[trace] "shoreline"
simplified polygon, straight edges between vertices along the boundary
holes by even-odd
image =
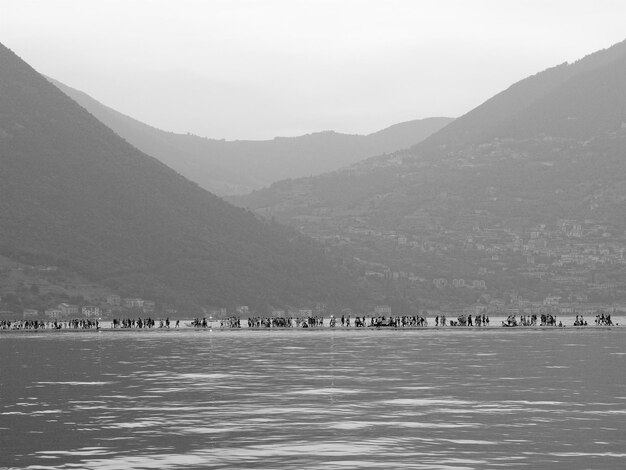
[[[565,325],[560,327],[556,326],[484,326],[478,327],[460,326],[392,327],[332,327],[328,326],[303,328],[291,327],[245,327],[241,328],[221,327],[212,327],[154,328],[69,328],[54,329],[48,328],[26,329],[0,329],[0,334],[50,334],[83,333],[154,333],[223,332],[240,332],[249,331],[253,332],[306,331],[316,332],[349,331],[359,332],[376,331],[457,331],[463,332],[472,331],[501,331],[506,330],[521,331],[575,331],[624,329],[622,325],[613,325],[609,326],[591,325],[583,326]]]

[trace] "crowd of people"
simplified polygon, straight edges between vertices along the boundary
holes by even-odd
[[[115,318],[111,320],[111,325],[113,329],[140,329],[163,328],[170,328],[170,322],[169,318],[164,319],[160,319],[157,327],[156,321],[149,317],[144,319],[140,318],[135,319],[131,318],[119,319]],[[180,324],[180,320],[176,320],[174,328],[179,328]]]
[[[384,327],[403,328],[407,327],[412,328],[418,328],[426,327],[428,324],[426,316],[417,314],[419,315],[405,316],[398,316],[386,318],[383,316],[375,317],[371,317],[368,326],[380,328]],[[363,319],[359,322],[359,326],[367,326],[367,321],[364,316]]]
[[[239,317],[230,317],[223,320],[220,320],[220,327],[225,328],[225,327],[232,328],[241,328],[241,321]]]
[[[614,325],[611,319],[611,315],[602,313],[603,314],[597,314],[595,318],[595,325],[598,326],[614,326]],[[576,315],[576,318],[572,326],[588,326],[587,322],[582,315]]]
[[[535,327],[540,320],[539,326],[555,326],[562,327],[564,326],[562,322],[557,322],[556,316],[551,314],[542,314],[539,316],[533,314],[531,315],[521,315],[518,321],[515,315],[509,315],[506,320],[502,322],[502,326],[509,327],[523,326],[528,327]],[[577,314],[574,326],[578,326],[579,317]],[[580,317],[582,320],[582,315]]]
[[[573,325],[576,326],[588,326],[586,319],[585,321],[582,315],[576,315],[576,318]]]
[[[463,314],[458,316],[456,320],[449,320],[449,326],[463,326],[474,327],[489,326],[489,316],[484,313],[473,316],[470,314]],[[446,319],[445,315],[440,316],[442,317],[436,316],[436,326],[446,326]]]
[[[100,329],[100,323],[98,319],[71,319],[66,321],[55,320],[51,321],[35,320],[13,320],[15,321],[6,320],[0,321],[0,330],[44,330],[77,329]]]
[[[348,328],[424,328],[428,326],[428,321],[424,313],[407,316],[358,316],[342,315],[338,317],[331,315],[328,319],[328,327],[333,328],[337,327]],[[76,330],[101,329],[100,320],[83,318],[66,320],[0,320],[0,330],[52,330],[71,329]],[[271,328],[325,328],[325,320],[324,316],[310,316],[308,317],[251,317],[246,320],[248,328],[258,329]],[[556,316],[549,314],[533,315],[509,315],[502,323],[502,327],[564,326],[562,322],[557,322]],[[465,314],[459,315],[456,320],[447,320],[446,315],[436,315],[434,321],[434,327],[489,327],[489,316],[483,313],[475,315]],[[163,328],[168,329],[172,326],[169,318],[157,320],[150,318],[133,318],[118,319],[114,318],[111,322],[111,329],[142,329]],[[241,318],[234,316],[219,320],[219,328],[241,328]],[[610,314],[596,314],[595,326],[614,326]],[[209,328],[213,326],[213,320],[195,318],[192,322],[185,325],[197,328]],[[576,315],[573,326],[589,326],[582,315]],[[180,320],[176,320],[173,327],[177,329],[180,327]]]
[[[328,321],[329,328],[340,327],[346,328],[385,327],[424,327],[428,325],[425,316],[420,315],[388,317],[382,316],[375,317],[357,316],[352,318],[348,315],[343,315],[339,317],[331,315]],[[302,318],[296,317],[252,317],[247,320],[248,328],[321,328],[325,327],[325,318],[322,316],[311,316]]]
[[[393,328],[423,328],[428,326],[428,321],[425,315],[418,314],[411,316],[381,316],[363,317],[357,316],[353,318],[344,315],[340,317],[330,316],[328,327],[357,328],[371,327],[378,328],[388,327]],[[317,328],[326,326],[323,317],[316,316],[307,318],[261,317],[252,317],[247,320],[248,328],[260,329],[265,328]],[[529,315],[509,315],[502,323],[502,327],[534,327],[541,326],[564,327],[563,323],[557,320],[555,315],[548,313],[539,315],[535,314]],[[459,315],[455,320],[448,320],[445,315],[436,315],[434,321],[434,327],[489,327],[490,319],[486,313],[476,315],[466,314]],[[614,326],[610,314],[597,314],[595,324],[599,326]],[[230,319],[226,322],[222,321],[220,327],[225,328],[241,328],[239,319]],[[577,315],[572,326],[588,326],[582,315]]]
[[[613,323],[611,319],[611,315],[602,313],[603,314],[598,314],[596,315],[595,324],[598,326],[613,326]]]
[[[294,317],[251,317],[247,319],[248,328],[315,328],[324,327],[324,318],[320,316],[313,316],[304,318]]]
[[[426,316],[422,314],[409,316],[371,316],[373,317],[343,315],[339,318],[332,315],[328,318],[328,325],[331,329],[335,327],[350,328],[363,328],[370,327],[381,328],[385,327],[398,328],[421,328],[429,326]],[[311,316],[302,318],[296,317],[251,317],[246,320],[248,328],[260,329],[265,328],[320,328],[325,327],[325,318],[321,316]],[[229,319],[220,323],[221,328],[241,328],[239,319]],[[446,326],[446,316],[437,316],[435,320],[437,326]],[[479,326],[485,321],[488,326],[488,320],[477,316],[475,322]],[[194,326],[199,327],[205,326],[198,320],[194,322]],[[450,326],[460,325],[462,322],[450,322]],[[468,324],[468,320],[463,320],[462,325]],[[473,325],[470,318],[469,326]]]
[[[194,318],[189,326],[193,326],[195,328],[207,328],[210,326],[209,323],[206,318],[201,319],[197,318]]]

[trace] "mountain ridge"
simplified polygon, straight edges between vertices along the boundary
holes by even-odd
[[[497,136],[502,130],[503,123],[511,119],[515,113],[523,113],[526,108],[575,76],[589,72],[610,64],[626,55],[626,40],[610,47],[597,51],[571,63],[564,63],[547,69],[530,76],[515,83],[457,119],[448,126],[413,146],[411,150],[415,150],[421,146],[429,148],[442,144],[453,145],[473,144],[481,140],[490,139]]]
[[[452,118],[429,118],[396,124],[367,135],[345,134],[333,131],[322,131],[295,137],[276,137],[270,140],[237,140],[231,141],[212,139],[189,134],[178,134],[161,130],[125,115],[99,102],[85,93],[49,78],[56,86],[130,143],[146,153],[153,156],[206,189],[219,195],[242,194],[268,185],[277,180],[316,174],[342,167],[374,155],[409,147],[451,122]]]

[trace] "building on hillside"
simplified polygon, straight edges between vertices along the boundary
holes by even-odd
[[[74,305],[66,303],[62,303],[58,305],[58,309],[61,310],[63,318],[64,317],[69,317],[78,315],[79,309],[78,305]]]
[[[54,308],[50,309],[46,309],[44,312],[45,316],[53,320],[61,319],[63,316],[63,314],[61,310],[57,308]]]
[[[543,304],[547,306],[554,306],[559,304],[561,299],[561,297],[559,296],[549,296],[544,299]]]
[[[465,287],[465,280],[463,279],[453,279],[452,283],[455,288],[460,288]]]
[[[143,305],[143,309],[144,313],[148,314],[152,314],[155,312],[156,304],[154,301],[148,300],[144,300]]]
[[[377,316],[390,316],[392,312],[391,307],[387,305],[376,305],[374,309],[374,315]]]
[[[107,296],[106,303],[112,306],[120,306],[121,304],[121,297],[115,294],[111,294]]]
[[[34,309],[24,309],[23,312],[23,319],[31,319],[38,318],[39,314],[38,310]]]
[[[144,304],[144,300],[140,298],[125,298],[122,300],[124,308],[142,308]]]
[[[247,306],[241,305],[236,307],[236,311],[238,315],[243,316],[247,315],[251,312],[249,312],[249,307]]]
[[[474,280],[472,285],[474,289],[486,289],[486,285],[484,280]]]
[[[95,318],[100,316],[100,308],[97,306],[83,306],[81,310],[83,315],[86,317],[91,318]]]

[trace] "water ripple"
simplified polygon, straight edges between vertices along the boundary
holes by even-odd
[[[432,469],[547,468],[621,468],[626,454],[626,442],[619,433],[626,428],[626,380],[623,374],[624,336],[620,329],[572,334],[560,332],[468,332],[426,331],[400,332],[340,331],[302,332],[226,331],[200,335],[193,331],[172,334],[129,332],[97,336],[96,342],[81,334],[46,335],[45,341],[31,341],[29,336],[1,338],[0,355],[20,359],[3,363],[0,379],[0,467],[40,469],[261,468],[283,469],[416,468]]]

